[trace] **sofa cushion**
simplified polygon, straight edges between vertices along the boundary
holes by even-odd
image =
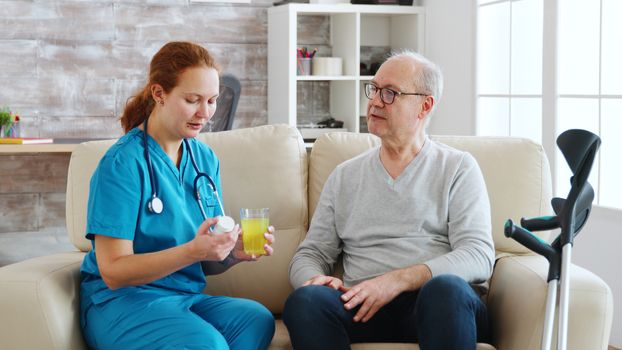
[[[553,211],[549,203],[552,190],[549,164],[542,146],[527,139],[510,137],[439,136],[430,136],[435,140],[470,153],[475,157],[483,173],[491,203],[493,237],[497,253],[526,253],[531,252],[512,239],[506,238],[503,233],[503,226],[506,220],[510,218],[519,223],[521,217],[548,215]],[[309,217],[312,217],[325,181],[336,165],[379,144],[379,140],[375,135],[337,132],[324,134],[316,140],[310,156],[309,169]],[[549,239],[549,232],[545,231],[536,233],[542,238]]]
[[[105,140],[101,141],[92,141],[80,144],[74,150],[71,155],[67,178],[66,203],[66,221],[67,231],[70,241],[81,251],[86,252],[92,249],[90,241],[85,238],[87,211],[87,207],[89,192],[90,179],[100,160],[104,155],[110,146],[114,144],[117,140]]]
[[[225,273],[220,275],[209,277],[207,292],[213,294],[250,298],[261,302],[274,313],[280,313],[286,298],[292,290],[289,283],[288,272],[289,263],[297,247],[304,237],[308,226],[307,205],[307,155],[302,138],[296,128],[279,125],[268,125],[259,127],[221,132],[200,134],[199,139],[210,145],[221,161],[221,174],[225,211],[239,223],[239,209],[243,207],[270,207],[270,224],[276,228],[275,255],[252,263],[243,263],[235,266]]]
[[[0,289],[2,296],[0,300],[0,348],[5,349],[82,349],[86,348],[80,329],[79,316],[79,267],[84,256],[82,252],[68,252],[38,257],[0,268]]]

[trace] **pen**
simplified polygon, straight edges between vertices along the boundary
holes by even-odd
[[[313,51],[310,55],[310,58],[313,58],[316,53],[317,53],[318,49],[316,48],[315,47]]]

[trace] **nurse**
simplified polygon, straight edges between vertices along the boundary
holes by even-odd
[[[222,214],[216,195],[209,186],[202,186],[201,193],[204,209],[208,218],[204,221],[193,191],[193,182],[197,172],[190,158],[190,153],[194,154],[198,169],[212,177],[217,192],[221,192],[219,160],[210,148],[194,139],[215,112],[219,90],[219,73],[213,58],[204,47],[188,42],[170,42],[161,48],[151,60],[147,85],[129,100],[120,120],[126,134],[105,153],[91,179],[88,206],[86,237],[92,241],[93,248],[86,256],[81,267],[81,325],[89,347],[100,349],[267,349],[274,334],[274,320],[270,312],[260,304],[251,300],[201,294],[206,285],[205,275],[221,273],[236,263],[258,259],[244,253],[241,232],[237,224],[231,232],[213,234],[209,228],[218,221],[214,217]],[[266,255],[273,254],[274,230],[271,226],[264,235],[267,242],[264,247]],[[159,207],[152,202],[155,197],[163,204]]]

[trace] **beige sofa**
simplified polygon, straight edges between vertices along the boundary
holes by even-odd
[[[319,138],[309,155],[296,128],[279,125],[267,126],[201,135],[201,139],[212,147],[221,159],[225,211],[237,220],[239,207],[271,207],[271,224],[276,227],[275,255],[255,263],[239,264],[223,275],[208,278],[208,292],[250,298],[260,301],[277,315],[277,329],[271,349],[291,349],[288,334],[278,316],[291,289],[288,280],[288,264],[298,244],[302,241],[325,179],[337,164],[377,144],[377,138],[366,134],[333,133]],[[491,201],[494,237],[498,258],[486,300],[489,308],[493,337],[492,344],[479,344],[478,349],[522,350],[539,348],[545,305],[547,263],[543,258],[531,255],[515,242],[504,237],[502,231],[504,221],[508,218],[518,220],[522,216],[536,216],[548,213],[550,208],[551,186],[549,165],[541,147],[524,139],[438,136],[433,138],[457,148],[469,151],[478,161],[485,177]],[[78,302],[79,268],[85,252],[90,248],[90,243],[84,239],[85,217],[89,178],[100,158],[113,141],[97,141],[80,145],[72,154],[67,185],[67,228],[71,240],[80,251],[41,257],[0,268],[0,349],[85,349],[78,321]],[[599,277],[575,265],[572,272],[569,324],[569,349],[606,349],[612,323],[612,296],[609,288]],[[355,344],[354,349],[418,349],[417,344]]]

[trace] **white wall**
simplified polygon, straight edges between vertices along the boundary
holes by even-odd
[[[476,12],[474,0],[465,1],[445,0],[424,0],[419,3],[426,7],[426,56],[441,66],[445,76],[445,92],[437,111],[431,121],[428,132],[434,134],[475,135],[476,85],[475,78],[476,40]],[[622,349],[622,275],[619,271],[622,242],[622,210],[615,210],[595,206],[592,214],[584,230],[577,236],[572,262],[586,268],[601,277],[611,288],[614,300],[614,317],[610,344]]]
[[[622,211],[613,209],[594,206],[585,228],[579,233],[574,242],[572,257],[572,262],[593,272],[604,280],[612,290],[614,302],[614,317],[610,341],[610,345],[620,348],[622,347],[622,273],[620,273],[622,242]]]
[[[475,7],[473,1],[437,0],[425,0],[420,3],[426,7],[426,26],[425,55],[431,60],[440,65],[445,77],[444,92],[437,109],[430,122],[428,134],[473,135],[475,131],[475,22]]]

